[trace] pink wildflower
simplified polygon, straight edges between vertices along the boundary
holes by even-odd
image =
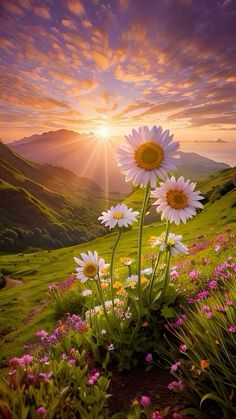
[[[177,362],[171,365],[171,372],[173,372],[177,371],[179,366],[180,366],[181,363],[178,361]]]
[[[232,325],[231,324],[228,328],[228,331],[234,333],[236,333],[236,327]]]
[[[170,383],[169,382],[168,389],[173,391],[177,390],[182,391],[184,390],[184,383],[181,381],[174,381]]]
[[[144,408],[152,403],[151,402],[151,401],[149,397],[145,396],[141,396],[140,402],[142,407],[144,407]]]
[[[47,409],[42,406],[41,406],[36,409],[36,413],[40,416],[44,416],[47,412]]]
[[[153,361],[153,357],[151,353],[148,353],[145,358],[146,362],[152,362]]]
[[[175,419],[184,419],[184,416],[177,412],[174,413],[172,418]]]
[[[156,412],[153,412],[152,417],[152,419],[164,419],[163,415],[158,411],[154,411]]]
[[[179,351],[183,353],[184,352],[187,350],[187,345],[185,344],[180,344],[179,349]]]

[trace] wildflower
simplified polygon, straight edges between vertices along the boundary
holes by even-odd
[[[119,281],[115,281],[113,285],[113,288],[117,289],[123,287],[123,284]]]
[[[148,362],[152,362],[153,361],[153,357],[151,353],[148,353],[145,358],[145,361]]]
[[[179,351],[183,353],[184,352],[187,350],[187,345],[185,344],[180,344],[179,347]]]
[[[204,359],[200,361],[200,366],[203,370],[204,369],[209,367],[209,361]]]
[[[210,289],[215,289],[217,286],[217,281],[215,280],[210,280],[209,282],[208,280],[208,285]]]
[[[157,177],[166,179],[167,171],[172,171],[176,169],[174,164],[178,161],[174,157],[179,146],[178,142],[171,143],[173,136],[169,136],[169,130],[163,131],[161,127],[153,126],[151,130],[146,126],[138,128],[138,131],[132,129],[132,135],[126,136],[128,144],[126,147],[118,149],[118,164],[121,168],[122,173],[126,173],[126,181],[133,180],[134,185],[146,186],[150,182],[151,187],[155,188]]]
[[[184,383],[181,381],[174,381],[168,384],[168,389],[170,390],[177,391],[175,390],[183,391],[184,389]]]
[[[20,367],[25,367],[33,361],[33,356],[26,354],[21,357],[18,358],[16,357],[9,360],[9,364],[10,366],[14,365],[18,365]]]
[[[213,318],[213,313],[210,311],[209,311],[205,313],[205,316],[209,319]]]
[[[103,328],[100,332],[100,333],[102,336],[106,335],[107,331],[104,329]]]
[[[133,211],[132,208],[128,208],[126,204],[122,203],[115,206],[116,207],[112,206],[108,211],[109,212],[102,212],[102,215],[97,219],[102,221],[100,223],[104,223],[106,227],[108,227],[111,229],[118,225],[118,227],[127,227],[132,224],[132,223],[137,221],[136,217],[137,217],[138,213],[137,211]]]
[[[124,288],[120,288],[117,292],[117,295],[122,296],[126,295],[126,292]]]
[[[76,364],[76,360],[72,358],[69,360],[69,364],[71,365],[75,365]]]
[[[152,274],[152,268],[145,268],[145,269],[141,271],[142,276],[143,275],[147,275],[147,276]]]
[[[106,263],[103,268],[101,268],[99,273],[101,277],[105,277],[108,276],[109,272],[110,264],[108,263]]]
[[[148,279],[144,276],[142,276],[140,280],[141,282],[141,284],[145,284],[148,283]]]
[[[233,301],[229,299],[227,300],[226,301],[226,305],[230,306],[233,305]]]
[[[110,285],[106,282],[102,282],[101,284],[101,288],[103,289],[107,289],[109,286]]]
[[[152,419],[164,419],[164,416],[158,411],[154,411],[152,414]]]
[[[59,285],[59,289],[62,291],[65,291],[70,288],[75,284],[76,278],[74,275],[73,277],[71,277],[64,281]]]
[[[54,372],[51,371],[47,372],[43,373],[43,372],[38,374],[38,376],[43,378],[46,384],[47,383],[48,383],[51,378],[52,378],[53,374],[53,373]]]
[[[48,334],[45,330],[40,330],[36,332],[35,335],[40,338],[42,339],[47,338]]]
[[[133,289],[136,287],[138,280],[138,276],[136,275],[132,275],[126,279],[127,285],[128,286]]]
[[[173,176],[165,182],[161,182],[159,187],[158,187],[150,194],[154,198],[158,198],[153,205],[156,205],[156,212],[162,212],[161,219],[165,218],[171,222],[173,222],[178,225],[179,225],[181,221],[184,223],[190,218],[196,215],[196,208],[203,208],[203,206],[199,201],[204,198],[200,195],[199,196],[199,191],[194,191],[196,184],[189,181],[188,179],[186,182],[182,176],[176,180]]]
[[[176,372],[177,371],[179,366],[180,366],[181,363],[178,361],[177,362],[171,365],[171,372]]]
[[[144,407],[144,408],[152,403],[151,402],[151,401],[149,397],[145,396],[141,396],[140,402],[142,407]]]
[[[126,266],[130,266],[133,262],[134,260],[132,258],[126,257],[121,257],[120,260],[120,262],[124,264]]]
[[[92,385],[96,384],[95,383],[98,379],[100,375],[99,372],[96,372],[94,373],[88,377],[88,384]]]
[[[77,273],[76,277],[81,280],[82,283],[86,282],[88,278],[89,279],[94,279],[94,277],[98,275],[101,269],[105,266],[105,262],[103,258],[99,259],[98,256],[97,252],[95,250],[94,254],[90,251],[87,253],[89,254],[83,253],[80,254],[81,258],[82,259],[74,258],[75,262],[80,266],[76,269]]]
[[[61,357],[63,360],[67,360],[67,356],[64,352],[61,356]]]
[[[184,419],[184,416],[181,414],[177,412],[173,413],[173,414],[172,418],[175,419]]]
[[[40,363],[48,363],[49,358],[46,356],[42,356],[44,357],[40,357],[39,360]]]
[[[88,289],[84,289],[86,290],[81,291],[81,295],[83,296],[87,296],[92,295],[92,290]]]
[[[38,416],[43,416],[47,413],[47,409],[42,406],[39,406],[36,410],[36,414],[40,415]]]
[[[201,274],[201,271],[197,270],[193,270],[189,272],[189,274],[190,278],[194,279],[198,278]]]
[[[176,235],[172,233],[168,234],[167,244],[170,248],[172,257],[173,256],[175,256],[179,253],[188,254],[188,249],[181,243],[182,235]],[[149,244],[150,242],[152,246],[160,246],[160,250],[162,251],[164,250],[165,240],[165,232],[158,237],[152,237],[152,240],[149,240]]]
[[[53,283],[51,283],[50,285],[49,283],[48,290],[50,292],[55,289],[57,288],[57,284]]]
[[[147,327],[148,326],[148,322],[147,321],[143,321],[142,323],[142,327]]]
[[[110,343],[111,344],[107,345],[107,349],[110,351],[114,350],[115,348],[114,344]]]
[[[170,273],[170,279],[173,280],[177,279],[179,276],[179,274],[177,270],[171,270]]]
[[[214,249],[217,253],[220,249],[222,247],[220,245],[216,245]]]
[[[236,333],[236,327],[232,325],[231,324],[228,328],[228,331],[234,333]]]

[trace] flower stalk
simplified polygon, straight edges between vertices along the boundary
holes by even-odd
[[[110,271],[110,290],[112,303],[113,311],[114,309],[114,300],[113,291],[114,273],[114,262],[115,252],[120,239],[122,233],[122,229],[120,227],[117,235],[116,240],[114,244],[111,256]]]

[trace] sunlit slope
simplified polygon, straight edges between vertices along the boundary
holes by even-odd
[[[99,225],[97,218],[102,209],[108,205],[108,200],[103,191],[93,182],[88,179],[78,177],[68,170],[60,167],[40,164],[28,161],[13,152],[7,147],[0,143],[0,225],[1,229],[0,240],[0,249],[11,251],[23,250],[29,247],[56,248],[88,240],[105,233],[103,227]],[[111,196],[111,200],[117,198]]]

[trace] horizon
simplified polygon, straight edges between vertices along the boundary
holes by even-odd
[[[190,0],[150,1],[147,8],[142,1],[125,0],[107,1],[58,0],[56,8],[51,1],[21,0],[2,0],[0,7],[0,16],[2,91],[1,106],[2,128],[1,135],[6,143],[36,134],[61,129],[72,130],[84,134],[92,131],[98,136],[122,136],[141,125],[161,125],[164,129],[168,128],[179,142],[198,141],[205,137],[209,141],[215,141],[219,138],[235,144],[236,120],[235,116],[236,78],[236,67],[234,38],[235,33],[236,0],[222,0],[216,3],[200,0],[197,4]]]

